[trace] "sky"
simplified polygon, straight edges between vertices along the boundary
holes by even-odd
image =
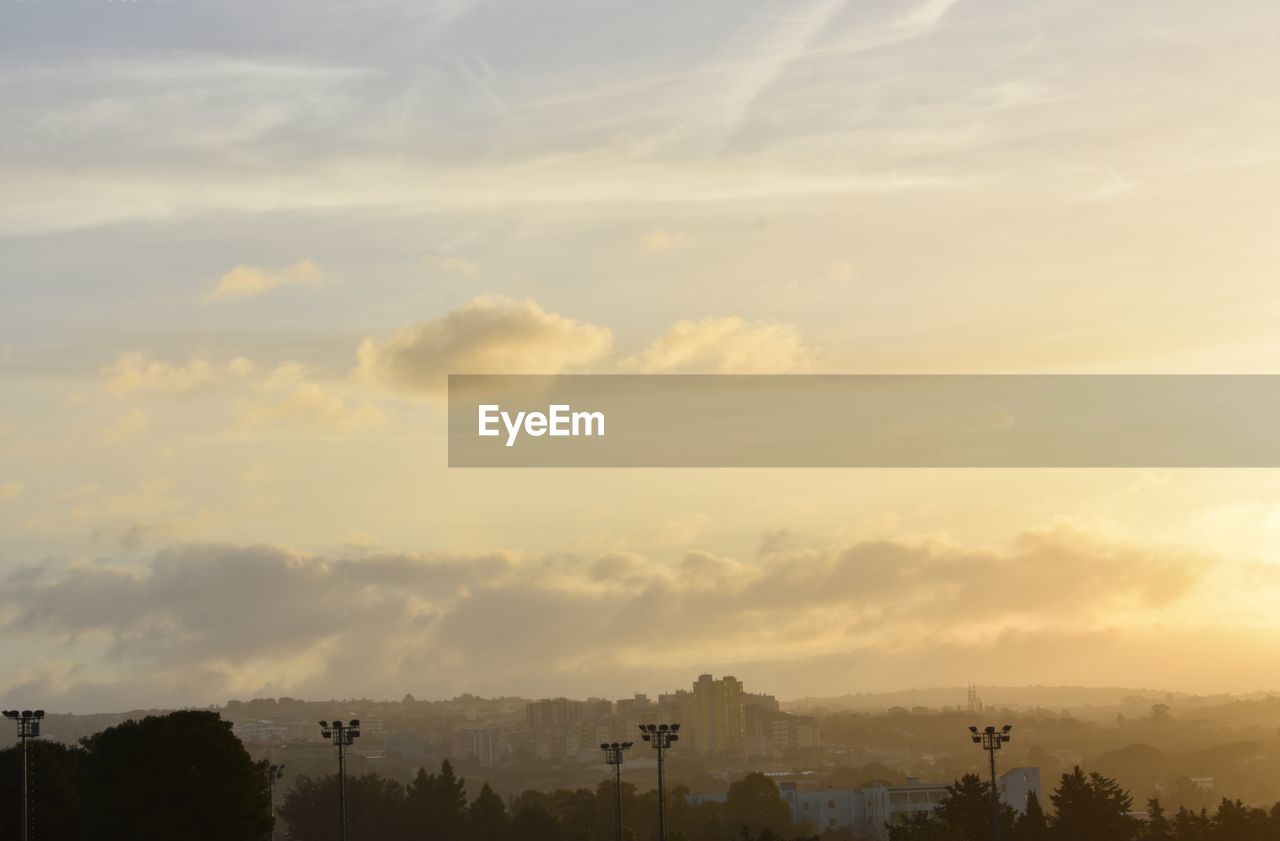
[[[73,712],[217,703],[252,696],[430,698],[459,693],[622,696],[684,687],[701,672],[729,673],[782,698],[974,683],[1131,686],[1198,692],[1280,690],[1280,475],[1268,470],[451,470],[446,466],[444,381],[447,373],[1148,373],[1275,373],[1279,367],[1280,7],[1263,0],[1238,0],[1231,12],[1191,0],[708,0],[696,3],[236,0],[0,0],[0,667],[0,698]]]

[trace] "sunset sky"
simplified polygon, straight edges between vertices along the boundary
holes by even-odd
[[[1206,692],[1280,689],[1280,474],[1272,470],[451,470],[446,467],[444,382],[448,372],[1280,373],[1280,5],[1264,0],[1218,5],[1182,0],[701,0],[695,2],[316,0],[2,0],[0,29],[0,695],[15,704],[76,712],[211,703],[250,696],[432,698],[458,693],[622,696],[686,686],[699,672],[730,673],[781,698],[970,683],[1109,685]]]

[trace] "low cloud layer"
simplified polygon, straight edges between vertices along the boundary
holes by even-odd
[[[694,321],[680,321],[639,351],[621,358],[611,356],[613,331],[546,310],[533,301],[517,301],[499,296],[483,296],[439,318],[407,326],[385,340],[367,339],[358,350],[358,372],[363,378],[415,393],[442,394],[449,373],[553,374],[585,371],[643,373],[785,373],[814,370],[818,356],[793,325],[731,317],[709,317]]]
[[[186,545],[159,553],[141,567],[39,564],[13,571],[0,585],[5,634],[49,655],[2,687],[13,694],[40,694],[51,706],[84,709],[89,704],[205,703],[233,695],[394,696],[409,691],[429,697],[465,691],[588,694],[662,688],[648,681],[676,680],[710,669],[732,669],[787,695],[885,687],[887,674],[954,678],[1003,651],[1054,679],[1052,664],[1077,664],[1100,638],[1118,652],[1151,639],[1193,595],[1209,561],[1098,541],[1074,531],[1027,532],[1002,549],[925,542],[865,541],[822,550],[792,550],[772,542],[755,558],[731,558],[693,549],[666,563],[626,552],[594,557],[497,553],[419,555],[387,553],[357,558],[326,558],[279,546]],[[1094,680],[1158,683],[1173,673],[1130,659],[1128,676],[1101,669]],[[796,677],[796,668],[844,658],[871,671],[861,676],[843,667]],[[1066,665],[1056,679],[1068,683],[1074,676]]]

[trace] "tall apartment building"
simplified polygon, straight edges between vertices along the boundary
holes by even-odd
[[[535,730],[566,728],[577,724],[583,720],[587,702],[570,700],[565,698],[555,698],[530,702],[526,706],[526,717],[529,728]]]
[[[745,695],[742,682],[730,675],[717,680],[710,674],[704,674],[693,684],[692,701],[692,720],[687,723],[692,730],[695,752],[701,755],[724,754],[744,754],[745,719],[744,708]]]

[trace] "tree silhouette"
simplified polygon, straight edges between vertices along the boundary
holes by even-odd
[[[474,841],[497,841],[505,836],[509,822],[506,806],[501,799],[486,782],[468,810],[468,837]]]
[[[82,749],[50,741],[34,740],[29,743],[29,768],[33,791],[39,794],[31,799],[30,817],[33,837],[45,841],[74,841],[85,837],[81,784],[86,756]],[[19,812],[21,801],[21,748],[16,745],[0,751],[0,839],[19,838]]]
[[[1072,772],[1063,774],[1060,783],[1051,796],[1055,811],[1052,827],[1052,837],[1064,841],[1075,841],[1086,838],[1096,841],[1127,841],[1133,837],[1137,828],[1135,820],[1129,814],[1133,799],[1113,780],[1093,771],[1087,775],[1077,765]]]
[[[992,833],[993,792],[990,784],[973,774],[967,774],[947,788],[947,796],[935,810],[938,818],[951,829],[957,837],[966,841],[990,841]],[[1014,826],[1015,811],[1006,804],[999,805],[1000,838],[1011,838]]]
[[[1166,816],[1165,810],[1158,799],[1152,798],[1147,801],[1148,815],[1148,820],[1142,836],[1143,841],[1169,841],[1173,838],[1171,825]]]
[[[1013,837],[1016,841],[1046,841],[1049,837],[1049,828],[1047,820],[1037,794],[1033,790],[1028,797],[1025,812],[1017,817],[1014,824]]]
[[[411,834],[406,812],[404,788],[400,784],[373,774],[350,777],[347,782],[348,824],[352,837],[359,839],[377,839],[381,841],[405,841],[416,836]],[[336,841],[338,837],[338,781],[335,774],[318,778],[303,776],[297,778],[278,813],[287,828],[289,841]]]
[[[761,773],[751,773],[730,785],[726,805],[732,825],[751,835],[757,835],[766,830],[776,833],[790,833],[792,821],[790,809],[774,782]]]
[[[1234,801],[1223,798],[1212,819],[1212,832],[1214,837],[1226,841],[1269,841],[1278,835],[1273,833],[1267,813],[1264,809],[1247,807],[1239,800]]]
[[[512,822],[510,837],[511,841],[561,841],[564,837],[560,824],[546,806],[536,801],[529,801],[516,813]]]
[[[85,812],[89,817],[90,836],[97,841],[169,841],[178,837],[188,841],[265,841],[271,831],[263,764],[253,762],[227,722],[211,711],[183,711],[124,722],[86,739]]]

